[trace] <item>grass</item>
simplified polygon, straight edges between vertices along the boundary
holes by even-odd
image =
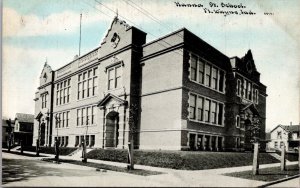
[[[59,161],[61,162],[73,164],[78,165],[91,167],[95,168],[102,169],[119,172],[128,173],[136,175],[146,176],[162,174],[162,172],[152,171],[140,169],[129,170],[126,168],[119,167],[111,165],[95,163],[90,162],[84,163],[80,161],[67,159],[60,159]],[[50,162],[54,161],[54,158],[46,158],[42,160]]]
[[[160,167],[167,168],[187,170],[200,170],[207,169],[224,168],[242,166],[247,166],[252,165],[253,157],[253,153],[239,152],[202,152],[180,151],[155,151],[135,150],[134,153],[135,164],[139,164],[143,165]],[[88,153],[87,158],[94,159],[127,163],[127,150],[115,149],[95,149]],[[261,164],[275,163],[280,162],[270,155],[266,153],[260,153],[259,158]]]
[[[68,147],[60,147],[60,155],[68,155],[73,152],[77,149],[79,148],[71,147],[72,148]],[[55,154],[55,148],[53,147],[40,147],[40,153],[53,154]],[[36,152],[36,147],[34,146],[25,146],[23,150],[25,151]]]
[[[252,175],[252,171],[246,171],[230,173],[225,174],[223,175],[229,176],[242,178],[247,179],[262,181],[266,181],[268,182],[277,180],[292,176],[299,174],[300,174],[299,168],[298,165],[290,165],[292,166],[287,166],[287,170],[286,171],[282,171],[281,172],[280,167],[275,167],[260,169],[258,175]]]

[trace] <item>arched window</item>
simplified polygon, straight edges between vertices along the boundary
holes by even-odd
[[[236,117],[236,127],[239,128],[240,128],[240,116],[238,114]]]

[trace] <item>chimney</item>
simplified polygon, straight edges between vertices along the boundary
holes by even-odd
[[[292,126],[292,122],[290,122],[290,126]]]

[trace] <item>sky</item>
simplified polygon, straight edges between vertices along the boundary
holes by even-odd
[[[216,0],[154,0],[150,1],[130,0],[116,0],[112,1],[94,0],[3,0],[2,55],[2,117],[14,118],[16,113],[34,113],[34,95],[39,85],[39,78],[45,61],[55,70],[73,60],[74,56],[78,54],[79,48],[80,15],[82,12],[81,37],[81,55],[99,46],[105,34],[117,12],[120,19],[125,20],[129,25],[137,27],[147,33],[147,43],[181,28],[186,28],[229,57],[235,56],[242,57],[251,48],[257,70],[261,73],[261,82],[267,86],[267,114],[266,125],[268,131],[279,124],[299,124],[299,108],[300,104],[299,97],[300,90],[299,75],[299,58],[300,36],[297,28],[300,24],[300,1],[296,0],[285,1],[279,0],[262,0],[244,1],[227,0],[222,1]],[[196,4],[198,7],[182,7],[177,4]],[[220,13],[220,11],[231,13],[237,11],[237,15]],[[243,12],[251,12],[256,14],[239,14]],[[238,8],[232,8],[235,4]]]

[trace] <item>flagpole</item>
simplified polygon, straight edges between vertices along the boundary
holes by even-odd
[[[80,15],[80,30],[79,43],[79,52],[78,57],[80,57],[81,43],[81,24],[82,16],[82,12]]]

